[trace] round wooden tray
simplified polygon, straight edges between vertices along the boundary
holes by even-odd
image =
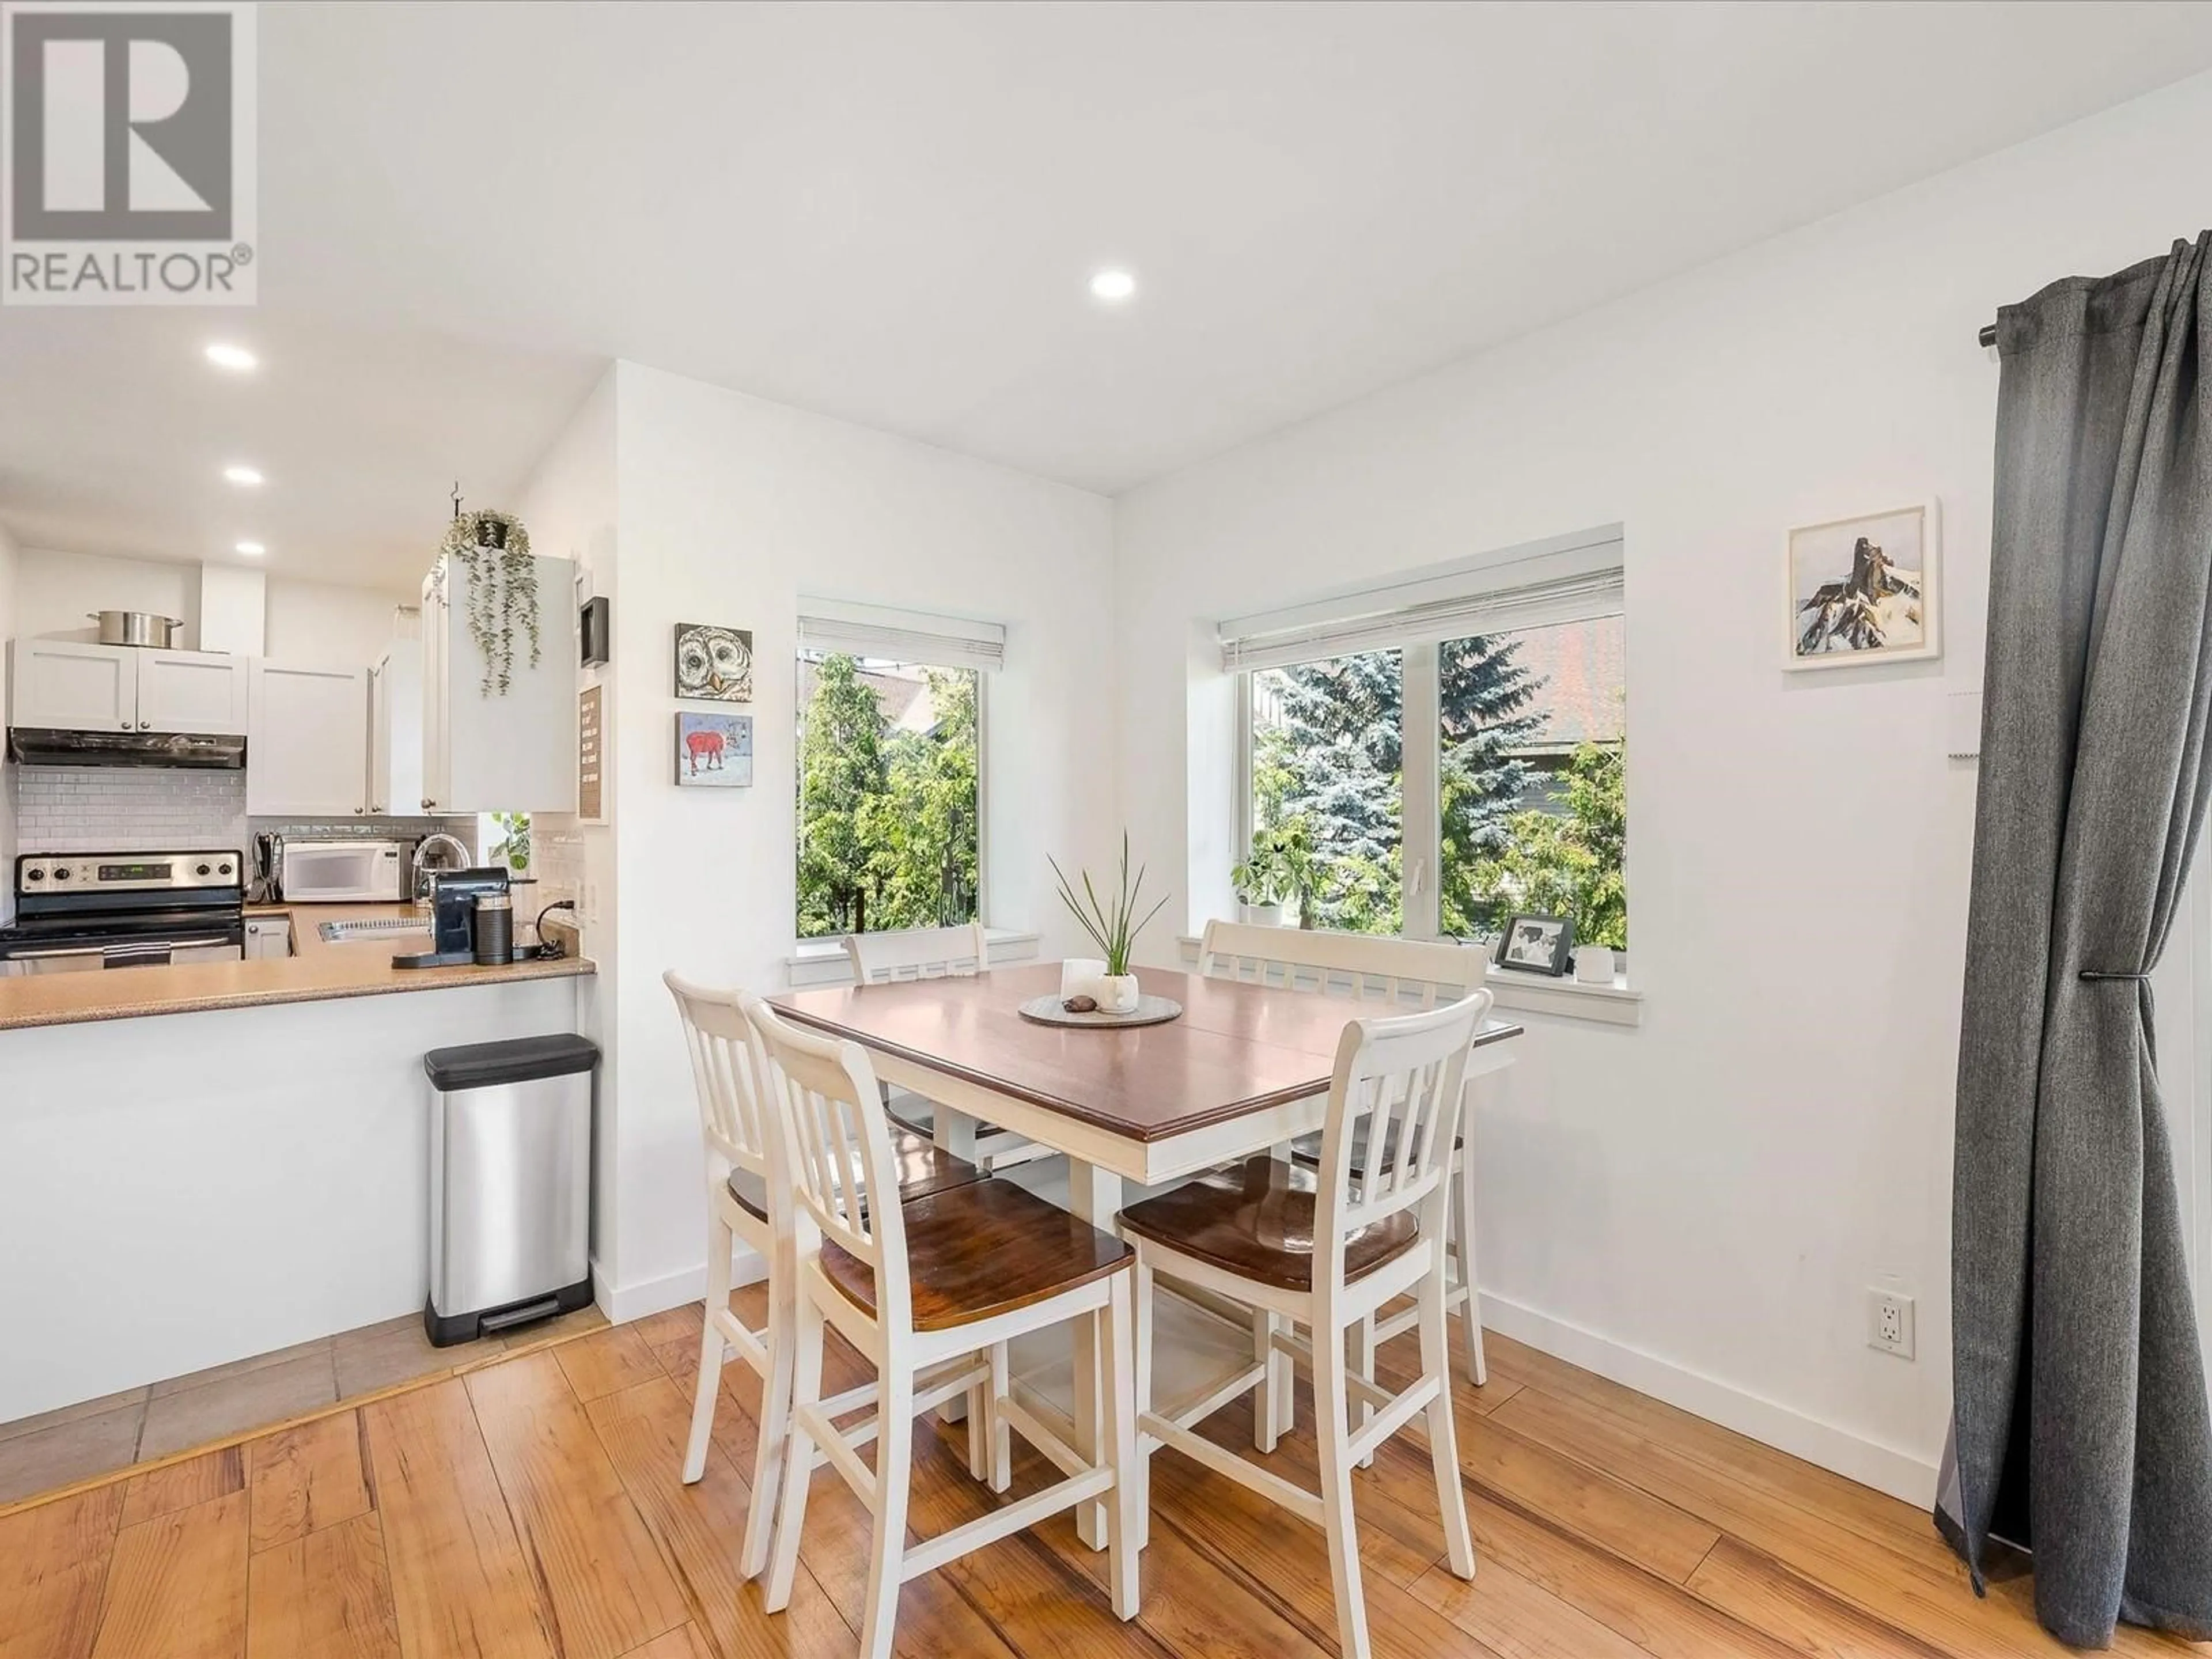
[[[1068,1012],[1062,1006],[1063,999],[1056,994],[1032,999],[1019,1005],[1018,1012],[1023,1018],[1036,1023],[1056,1026],[1121,1028],[1152,1025],[1172,1020],[1183,1013],[1182,1005],[1172,999],[1141,994],[1137,1009],[1128,1013],[1111,1013],[1104,1012]]]

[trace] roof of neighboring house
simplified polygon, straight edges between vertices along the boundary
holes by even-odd
[[[1514,661],[1545,683],[1534,706],[1546,718],[1524,746],[1524,750],[1570,750],[1588,740],[1608,744],[1621,740],[1625,727],[1625,629],[1623,617],[1616,616],[1584,622],[1539,628],[1519,634]]]
[[[896,672],[856,668],[856,677],[873,691],[887,730],[926,732],[935,725],[937,718],[922,669],[917,668]],[[798,702],[802,714],[811,702],[817,681],[817,665],[802,656],[798,662]]]

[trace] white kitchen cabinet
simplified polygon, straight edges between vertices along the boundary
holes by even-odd
[[[415,641],[398,641],[371,671],[371,726],[368,809],[371,813],[407,816],[416,813],[425,793],[423,757],[423,665],[422,644]]]
[[[509,686],[506,695],[487,695],[483,686],[484,659],[467,623],[470,574],[465,567],[441,558],[424,583],[422,612],[422,811],[440,814],[507,811],[574,812],[577,788],[574,567],[571,561],[533,556],[540,614],[540,661],[531,665],[527,638],[518,629]]]
[[[246,735],[250,726],[250,659],[215,653],[149,649],[137,651],[137,730],[154,732]]]
[[[288,915],[247,917],[245,922],[245,957],[249,960],[287,958],[293,954],[291,921]]]
[[[223,654],[106,646],[67,640],[22,639],[11,645],[9,724],[24,727],[92,732],[131,731],[241,736],[249,730],[249,661]]]
[[[246,759],[248,813],[256,816],[328,816],[365,813],[368,804],[369,670],[294,665],[253,659],[251,678],[251,720]]]

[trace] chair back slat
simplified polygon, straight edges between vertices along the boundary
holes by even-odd
[[[763,1112],[763,1091],[756,1035],[742,1008],[744,993],[702,986],[670,971],[663,975],[683,1021],[692,1069],[703,1139],[709,1153],[732,1166],[759,1175],[767,1171],[767,1148]]]
[[[1207,922],[1198,968],[1202,975],[1328,994],[1389,1009],[1431,1009],[1483,987],[1489,966],[1486,952],[1449,942],[1234,923],[1217,920]]]
[[[770,1181],[788,1185],[796,1197],[801,1259],[817,1248],[816,1239],[830,1241],[875,1270],[878,1317],[887,1332],[910,1329],[910,1290],[898,1175],[887,1115],[867,1053],[855,1043],[830,1041],[779,1017],[764,1002],[748,998],[744,1008],[757,1034],[767,1089]]]
[[[968,975],[988,971],[988,942],[981,922],[957,927],[888,933],[846,935],[843,942],[856,985]]]
[[[1439,1008],[1388,1017],[1349,1021],[1340,1040],[1323,1133],[1316,1234],[1316,1252],[1329,1254],[1335,1269],[1328,1282],[1342,1283],[1342,1257],[1350,1236],[1418,1205],[1422,1234],[1441,1243],[1453,1146],[1459,1131],[1469,1053],[1493,1000],[1484,988]],[[1362,1118],[1366,1121],[1367,1152],[1358,1178],[1352,1175],[1352,1142]]]

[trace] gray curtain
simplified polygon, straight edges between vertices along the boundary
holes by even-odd
[[[2212,298],[2210,234],[2115,276],[2062,282],[2000,314],[2001,382],[1984,709],[1959,1080],[1954,1220],[1954,1419],[1937,1522],[1967,1561],[1979,1591],[1991,1534],[2032,1549],[2038,1617],[2063,1642],[2107,1646],[2118,1620],[2212,1637],[2212,1432],[2154,1048],[2148,974],[2165,945],[2206,817],[2212,665],[2212,382],[2206,379]]]

